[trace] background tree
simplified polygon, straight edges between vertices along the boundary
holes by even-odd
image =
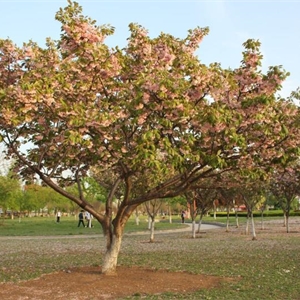
[[[259,180],[247,180],[249,179],[245,180],[243,186],[239,187],[239,192],[242,197],[247,209],[247,219],[246,228],[245,230],[247,235],[249,232],[249,221],[251,221],[252,236],[252,240],[256,240],[257,238],[253,213],[254,210],[259,208],[264,202],[265,201],[264,194],[265,190],[264,189],[265,182],[259,182]]]
[[[170,224],[171,222],[172,224],[173,220],[172,216],[175,214],[179,214],[180,211],[182,211],[182,207],[186,208],[187,204],[186,202],[186,198],[180,195],[175,197],[170,198],[166,198],[162,204],[162,210],[168,215],[169,221]]]
[[[243,184],[240,177],[239,171],[231,173],[227,173],[221,177],[221,180],[218,187],[219,195],[218,202],[226,208],[227,216],[226,227],[226,231],[229,232],[229,224],[230,210],[234,208],[236,225],[237,229],[239,226],[238,211],[240,206],[244,203],[240,194],[239,195],[239,190],[242,189]]]
[[[234,209],[235,204],[236,194],[236,187],[227,187],[229,188],[224,187],[220,187],[218,188],[220,197],[219,200],[219,202],[223,204],[226,209],[227,216],[226,227],[226,232],[229,232],[229,222],[230,212],[233,207]]]
[[[216,188],[211,188],[214,184],[210,181],[206,181],[201,183],[201,188],[199,187],[185,193],[187,201],[189,205],[190,210],[190,214],[192,222],[192,238],[196,238],[196,232],[200,233],[201,226],[204,215],[214,206],[214,202],[217,198],[218,193]],[[199,218],[198,227],[196,231],[196,219],[199,214]],[[211,187],[206,189],[205,186]]]
[[[290,231],[289,226],[289,217],[293,201],[295,201],[297,196],[299,196],[300,192],[300,178],[299,163],[295,163],[294,168],[290,167],[283,170],[274,174],[273,175],[270,185],[271,191],[277,198],[283,211],[285,220],[284,225],[285,223],[287,234]]]
[[[144,205],[146,209],[149,221],[150,228],[150,243],[154,242],[155,223],[155,220],[158,213],[160,209],[162,204],[162,200],[160,199],[155,199],[144,203]]]
[[[14,175],[10,173],[9,172],[7,176],[0,176],[0,207],[2,208],[3,214],[3,215],[7,214],[7,212],[9,209],[11,218],[15,217],[14,216],[14,211],[19,211],[18,197],[20,196],[21,186],[19,181]]]
[[[199,215],[199,219],[197,232],[200,233],[201,226],[203,218],[214,205],[214,201],[218,198],[218,193],[217,189],[213,188],[199,188],[201,189],[196,189],[197,194],[196,195],[196,205]],[[213,186],[212,184],[209,186]]]
[[[196,193],[197,193],[196,189],[194,190],[193,190],[185,192],[185,197],[191,220],[192,226],[192,238],[196,238],[196,225],[195,227],[196,218],[198,214],[198,212],[196,204]],[[186,209],[185,210],[186,212]]]
[[[30,211],[34,211],[35,216],[46,213],[47,207],[47,198],[45,198],[44,189],[43,187],[38,184],[29,184],[24,186],[24,191],[26,195],[26,197],[25,198],[28,204],[26,205],[29,207]]]
[[[156,38],[151,39],[144,28],[136,24],[129,24],[130,33],[127,46],[123,49],[107,47],[103,40],[115,30],[110,26],[97,26],[95,21],[83,15],[81,7],[75,2],[68,1],[68,5],[57,12],[56,19],[62,24],[60,41],[47,40],[46,47],[42,48],[32,41],[18,48],[10,39],[0,40],[0,129],[3,143],[7,146],[7,156],[15,158],[22,178],[31,178],[36,174],[46,184],[92,214],[101,225],[107,242],[106,251],[102,265],[102,273],[115,273],[125,223],[140,204],[153,199],[169,198],[182,194],[200,179],[233,169],[244,168],[249,165],[257,167],[272,156],[278,157],[276,145],[288,140],[289,136],[279,117],[277,106],[275,94],[288,74],[280,67],[272,67],[263,75],[260,68],[262,58],[259,41],[249,40],[245,42],[241,66],[234,70],[224,70],[216,63],[207,66],[201,63],[195,52],[204,36],[208,33],[208,28],[197,28],[189,31],[186,38],[181,39],[162,33]],[[82,182],[92,168],[99,168],[99,174],[114,173],[105,204],[105,211],[98,211],[85,197]],[[148,180],[143,189],[135,190],[135,184],[142,175],[155,181]],[[113,206],[117,191],[123,191],[123,196],[114,215]],[[76,195],[69,193],[64,187],[75,183],[78,189]]]

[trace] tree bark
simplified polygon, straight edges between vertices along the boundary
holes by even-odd
[[[284,219],[283,227],[286,227],[287,223],[287,218],[285,209],[284,211],[283,209]]]
[[[245,230],[245,234],[248,235],[249,233],[249,213],[247,213],[246,225]]]
[[[239,228],[239,219],[237,210],[235,210],[235,216],[236,224],[236,228]]]
[[[135,220],[137,227],[139,224],[139,220],[140,222],[139,218],[139,214],[136,208],[135,215]]]
[[[168,209],[169,219],[169,223],[172,223],[172,214],[171,207],[169,204]]]
[[[288,199],[288,201],[286,211],[286,215],[285,213],[286,217],[286,231],[288,234],[290,230],[289,229],[289,222],[290,208],[290,204],[292,200],[292,198]]]
[[[103,258],[102,269],[102,273],[106,275],[112,275],[116,274],[116,270],[119,252],[120,250],[122,240],[122,236],[118,236],[114,235],[113,234],[111,243],[105,254]]]
[[[153,243],[154,241],[155,224],[155,218],[151,218],[150,234],[150,243]]]
[[[289,215],[287,212],[286,217],[286,232],[289,233]]]
[[[202,223],[203,215],[201,212],[200,217],[198,224],[198,228],[197,232],[200,233]]]
[[[215,202],[213,202],[213,216],[215,221],[217,219],[216,214],[217,208]]]
[[[263,215],[264,211],[262,209],[261,214],[261,230],[264,230],[264,219]]]
[[[227,205],[227,215],[226,228],[226,232],[229,232],[229,205]]]
[[[193,218],[192,223],[192,238],[194,238],[195,240],[196,236],[196,230],[195,221]]]
[[[257,239],[256,235],[255,226],[253,215],[253,213],[251,210],[251,217],[252,231],[252,240],[256,240]]]

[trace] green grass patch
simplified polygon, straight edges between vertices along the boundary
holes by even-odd
[[[60,223],[57,223],[55,217],[24,217],[26,218],[0,219],[0,236],[38,236],[40,235],[45,236],[68,235],[85,235],[102,234],[102,230],[101,225],[97,221],[93,220],[92,224],[95,226],[91,228],[77,227],[79,221],[74,217],[62,217]],[[127,223],[125,229],[126,233],[142,231],[148,231],[148,223],[146,217],[141,217],[140,220],[139,225],[136,225],[135,219],[132,217]],[[183,224],[180,224],[179,218],[176,218],[172,224],[165,220],[159,221],[155,223],[155,230],[164,230],[182,228]]]

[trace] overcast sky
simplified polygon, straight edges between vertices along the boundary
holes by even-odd
[[[263,65],[263,70],[267,70],[269,66],[281,65],[292,74],[283,85],[282,96],[288,96],[290,92],[300,86],[300,1],[264,1],[260,0],[238,1],[196,1],[138,0],[134,1],[122,0],[109,1],[101,0],[80,0],[76,1],[83,7],[83,14],[87,15],[96,20],[98,25],[105,24],[110,24],[116,28],[115,34],[106,41],[111,46],[124,46],[129,35],[128,24],[132,22],[138,23],[147,29],[151,37],[155,37],[161,32],[169,33],[177,37],[185,37],[188,30],[197,26],[210,28],[210,33],[203,41],[198,52],[201,62],[207,64],[218,61],[225,68],[229,67],[233,68],[238,67],[242,58],[243,44],[249,38],[259,39],[262,44],[261,51],[264,56]],[[67,0],[0,0],[0,38],[9,38],[19,45],[31,39],[40,44],[44,44],[46,36],[58,40],[60,33],[60,23],[55,20],[55,14],[59,8],[67,5]]]

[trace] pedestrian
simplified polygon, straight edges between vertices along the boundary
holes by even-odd
[[[185,215],[186,215],[185,211],[182,211],[181,213],[181,217],[182,223],[185,223]]]
[[[78,226],[79,228],[82,223],[83,227],[86,227],[84,221],[84,216],[83,212],[85,211],[81,210],[78,216],[79,218]]]
[[[56,222],[59,223],[60,221],[61,216],[61,212],[59,210],[56,215]]]
[[[85,213],[85,218],[87,221],[87,227],[91,228],[92,226],[93,228],[92,221],[93,216],[88,212]]]

